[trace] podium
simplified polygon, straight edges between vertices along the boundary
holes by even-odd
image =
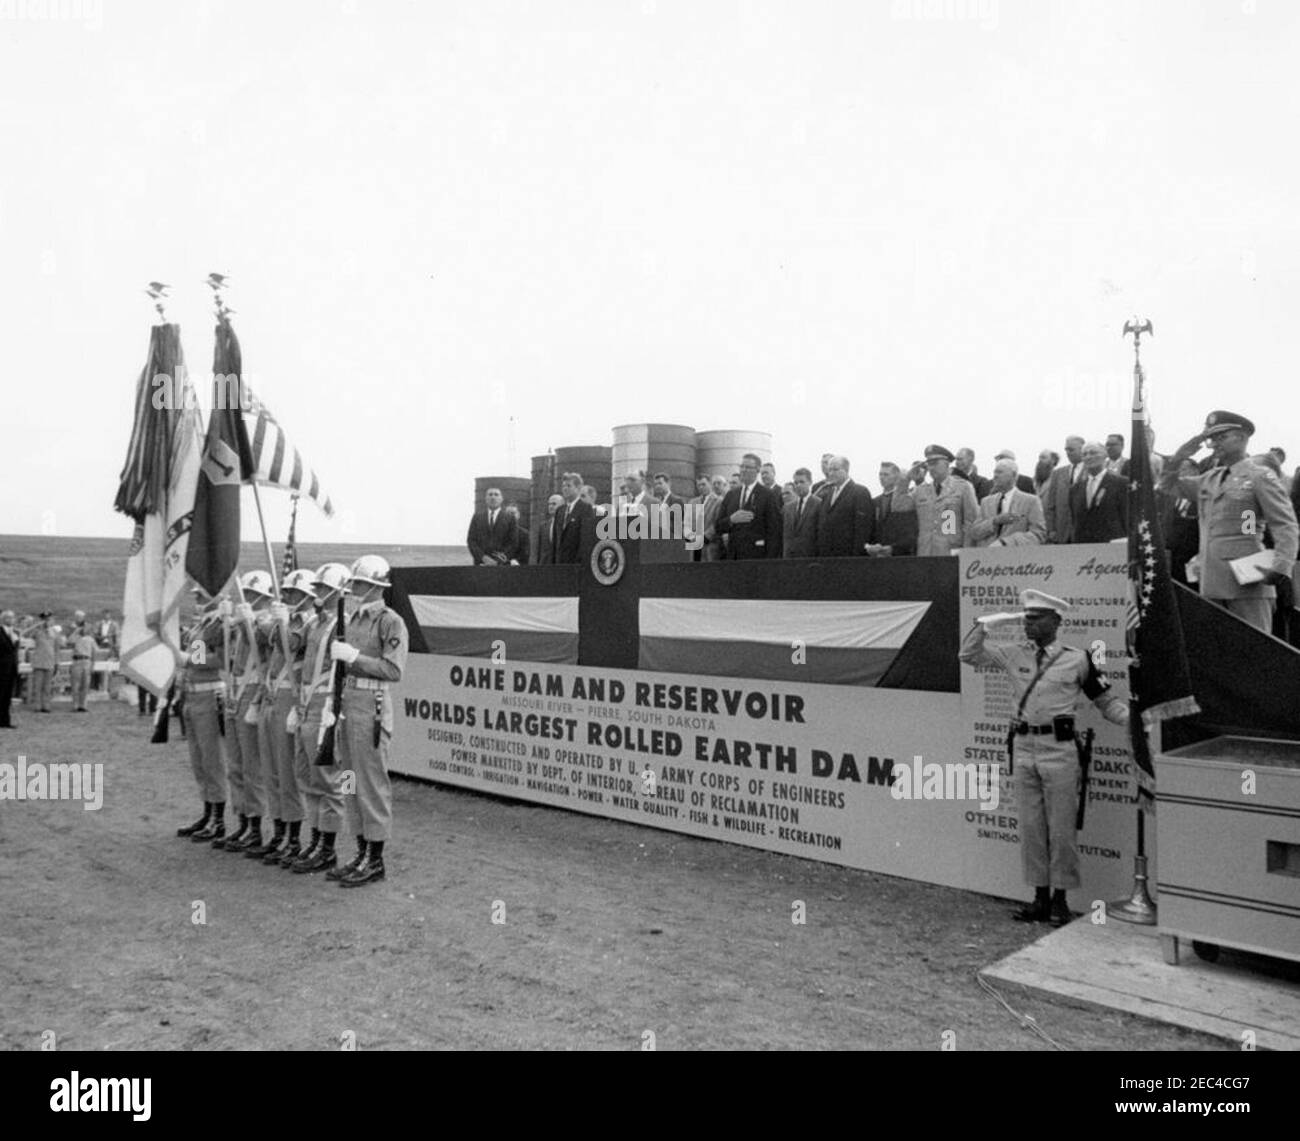
[[[1160,857],[1158,871],[1158,929],[1166,962],[1177,964],[1181,941],[1192,941],[1198,955],[1212,962],[1224,946],[1300,962],[1300,742],[1239,736],[1222,736],[1157,754],[1157,821]]]

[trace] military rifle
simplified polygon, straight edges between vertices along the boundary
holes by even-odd
[[[317,756],[314,763],[320,767],[335,765],[335,742],[337,725],[342,712],[343,697],[346,675],[346,663],[340,660],[335,662],[331,702],[332,721],[322,727]],[[344,594],[340,592],[337,607],[337,618],[335,638],[340,641],[344,640],[345,630],[345,609]]]

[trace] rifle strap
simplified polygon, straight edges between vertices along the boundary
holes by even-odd
[[[309,678],[304,674],[306,682],[303,687],[303,700],[305,705],[318,688],[329,676],[324,665],[337,623],[337,616],[331,616],[326,623],[323,616],[319,619],[322,623],[324,632],[317,646],[316,653],[312,666],[312,672]]]

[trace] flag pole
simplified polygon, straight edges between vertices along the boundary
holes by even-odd
[[[275,598],[277,602],[281,601],[279,577],[277,573],[271,545],[266,527],[257,483],[254,479],[251,483],[264,547],[272,580]]]

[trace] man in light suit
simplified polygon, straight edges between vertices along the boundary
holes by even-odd
[[[947,556],[963,545],[967,529],[978,513],[978,502],[970,478],[959,478],[950,466],[954,460],[954,454],[943,446],[933,444],[924,449],[925,460],[915,464],[899,478],[894,490],[891,507],[894,512],[914,511],[917,517],[917,555],[923,557]],[[927,470],[932,482],[923,482]]]
[[[1277,582],[1292,574],[1300,533],[1300,524],[1282,483],[1273,469],[1251,459],[1246,448],[1255,426],[1246,417],[1226,411],[1211,412],[1204,429],[1172,455],[1164,469],[1172,474],[1161,481],[1164,486],[1175,485],[1185,494],[1197,497],[1200,541],[1198,556],[1201,594],[1264,632],[1271,632]],[[1272,563],[1259,582],[1239,584],[1228,561],[1264,551],[1264,529],[1273,537]],[[1183,461],[1199,450],[1203,439],[1213,448],[1214,467],[1198,477],[1180,480],[1177,475]]]
[[[1018,468],[1013,460],[999,460],[995,466],[990,494],[981,501],[978,516],[968,529],[966,545],[973,547],[1036,545],[1042,543],[1046,533],[1042,504],[1038,496],[1024,491],[1017,486]]]
[[[742,459],[739,473],[740,487],[728,491],[719,510],[715,531],[728,538],[726,558],[740,560],[771,558],[778,542],[777,535],[782,525],[779,496],[765,488],[758,480],[761,458],[748,452]]]
[[[724,556],[723,541],[717,530],[717,519],[725,496],[728,490],[728,478],[721,475],[714,475],[711,481],[711,494],[704,498],[700,525],[703,534],[704,544],[700,552],[703,561],[720,561]]]
[[[801,468],[794,472],[793,484],[796,500],[784,507],[782,553],[784,558],[809,558],[817,556],[824,501],[811,493],[812,477],[809,469]]]
[[[489,488],[485,494],[486,510],[473,514],[468,531],[467,544],[474,564],[486,566],[508,565],[517,546],[517,520],[502,507],[502,492],[496,488]]]
[[[823,506],[817,549],[817,557],[834,557],[865,556],[874,539],[874,512],[871,494],[866,487],[855,482],[850,476],[850,463],[846,457],[838,455],[832,457],[828,465],[828,485],[821,494]]]
[[[1069,543],[1073,541],[1073,522],[1071,508],[1071,489],[1083,473],[1082,452],[1085,440],[1079,436],[1068,436],[1065,441],[1066,462],[1053,472],[1041,497],[1042,501],[1047,532],[1045,542],[1050,543]]]
[[[595,511],[582,495],[583,479],[580,473],[570,472],[562,474],[561,491],[563,502],[556,514],[556,532],[555,563],[560,564],[576,564],[586,560],[595,544]]]
[[[692,527],[692,533],[700,533],[702,540],[701,546],[692,552],[692,560],[696,562],[704,561],[707,541],[702,538],[705,527],[704,516],[713,498],[713,494],[710,477],[706,475],[700,475],[696,480],[697,495],[688,501],[687,506],[689,510],[687,517]]]
[[[548,497],[546,517],[535,527],[533,540],[532,559],[533,565],[548,565],[554,563],[555,539],[554,530],[556,513],[564,501],[563,496],[557,493]]]
[[[1107,470],[1122,478],[1127,478],[1130,472],[1130,460],[1123,455],[1125,437],[1118,433],[1113,433],[1107,436],[1105,447],[1106,460],[1105,465]]]
[[[1099,442],[1085,444],[1083,451],[1084,472],[1071,489],[1071,506],[1074,543],[1109,542],[1128,535],[1128,481],[1106,469],[1106,451]]]

